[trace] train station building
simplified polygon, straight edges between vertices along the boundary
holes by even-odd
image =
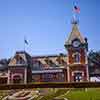
[[[33,56],[24,51],[17,51],[13,57],[11,58],[10,59],[9,63],[5,65],[1,64],[0,65],[0,84],[17,84],[15,83],[23,84],[23,83],[25,84],[33,82],[80,82],[89,81],[88,63],[87,53],[88,51],[88,45],[87,38],[84,38],[79,30],[77,22],[72,24],[72,29],[69,35],[70,36],[66,38],[65,42],[66,43],[61,45],[64,45],[66,50],[66,54],[60,53],[62,54],[56,55],[51,55],[37,56]]]

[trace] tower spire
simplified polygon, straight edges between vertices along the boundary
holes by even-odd
[[[80,7],[78,5],[78,0],[74,0],[73,3],[73,16],[71,21],[72,25],[72,30],[68,38],[65,42],[65,47],[67,47],[72,44],[72,41],[76,39],[78,39],[83,45],[85,42],[85,41],[78,28],[79,20]]]

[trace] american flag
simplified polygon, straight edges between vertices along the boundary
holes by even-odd
[[[75,5],[74,7],[74,11],[77,13],[80,13],[80,8],[79,7]]]

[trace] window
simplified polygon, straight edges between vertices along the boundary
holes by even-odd
[[[53,74],[48,73],[44,73],[46,74],[43,74],[43,78],[44,82],[48,82],[53,81]]]
[[[76,72],[78,73],[74,73],[74,80],[75,82],[79,82],[82,81],[82,72]]]
[[[47,63],[45,64],[50,64],[50,61],[48,57],[46,57],[44,61]]]
[[[61,65],[65,65],[66,63],[63,58],[59,56],[56,60],[58,63],[59,64]]]
[[[21,77],[19,76],[14,76],[13,81],[13,83],[21,83],[22,81]]]
[[[77,51],[76,54],[75,52],[73,56],[74,58],[74,63],[79,63],[80,61],[80,55]]]
[[[17,55],[16,58],[16,64],[25,64],[25,61],[22,59],[23,58]]]

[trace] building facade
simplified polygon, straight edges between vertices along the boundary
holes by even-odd
[[[76,23],[73,23],[71,32],[68,39],[65,41],[65,45],[64,45],[68,53],[66,55],[61,53],[62,54],[56,55],[38,56],[31,56],[27,53],[24,51],[16,52],[14,56],[9,60],[8,64],[4,65],[6,66],[5,68],[3,64],[0,65],[0,84],[23,84],[23,83],[25,84],[33,82],[80,82],[89,81],[88,64],[87,54],[88,48],[87,38],[84,39],[79,31],[78,26]]]
[[[67,69],[68,81],[71,82],[87,81],[89,81],[88,65],[88,55],[87,57],[88,46],[87,39],[82,37],[81,33],[79,31],[77,23],[73,23],[72,30],[68,39],[65,43],[65,48],[66,48],[68,52],[67,59],[68,57],[67,64]]]

